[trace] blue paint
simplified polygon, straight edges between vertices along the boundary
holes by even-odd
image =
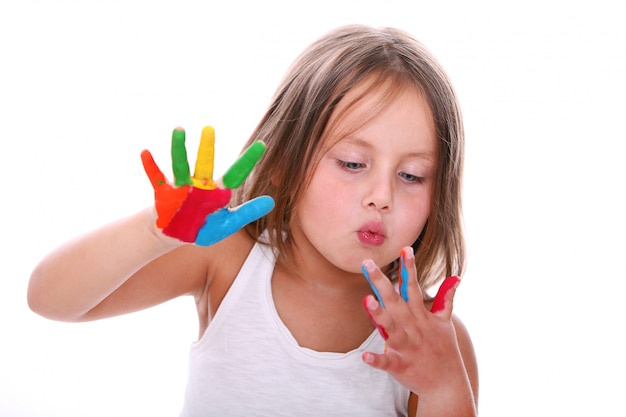
[[[405,302],[408,302],[408,271],[406,268],[406,264],[404,260],[404,256],[401,256],[400,260],[401,268],[400,272],[401,274],[401,284],[400,291],[401,295]]]
[[[371,280],[369,274],[366,269],[364,265],[362,265],[362,271],[368,282],[373,291],[374,294],[378,300],[382,308],[386,307],[385,306],[381,296],[378,290],[374,285]]]
[[[199,229],[196,237],[195,244],[201,246],[209,246],[233,234],[245,226],[270,212],[274,207],[274,200],[268,196],[260,196],[246,202],[236,208],[223,208],[212,213],[207,216],[203,225]]]

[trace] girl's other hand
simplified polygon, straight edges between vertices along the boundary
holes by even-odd
[[[420,398],[420,402],[428,398],[454,398],[451,391],[461,383],[466,387],[469,383],[452,319],[453,297],[460,280],[455,276],[447,278],[441,286],[429,312],[424,305],[422,292],[418,284],[412,248],[408,247],[403,249],[400,262],[400,295],[396,292],[391,282],[370,259],[363,262],[363,271],[374,291],[375,296],[369,295],[364,298],[364,306],[372,321],[386,341],[385,353],[364,352],[363,361],[375,368],[386,371]]]

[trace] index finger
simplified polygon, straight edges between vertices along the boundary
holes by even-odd
[[[382,308],[385,308],[385,304],[383,298],[380,293],[377,287],[373,282],[370,273],[374,273],[378,270],[372,260],[367,260],[362,263],[361,268],[362,272],[370,286],[379,303]]]
[[[228,170],[223,176],[222,181],[225,187],[231,189],[239,187],[244,181],[265,152],[266,146],[262,141],[256,141],[249,147],[246,150],[241,156]]]

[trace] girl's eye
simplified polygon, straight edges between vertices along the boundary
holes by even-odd
[[[411,174],[402,172],[398,174],[401,178],[410,183],[422,183],[424,180],[424,178]]]
[[[347,170],[356,170],[361,169],[365,167],[365,164],[356,162],[338,160],[337,163],[338,161],[339,166]]]

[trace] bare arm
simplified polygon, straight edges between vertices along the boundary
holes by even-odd
[[[210,249],[187,245],[165,236],[155,227],[153,209],[149,209],[115,222],[70,241],[53,251],[38,264],[32,273],[28,290],[28,302],[31,309],[41,315],[51,319],[66,321],[77,321],[90,320],[122,314],[151,306],[183,294],[193,294],[203,290],[207,276],[207,267],[205,262],[189,262],[191,258],[202,259],[201,253]]]
[[[258,197],[232,209],[226,207],[230,199],[232,189],[241,185],[265,150],[265,145],[259,142],[249,147],[231,167],[219,182],[213,182],[214,130],[208,126],[203,128],[194,177],[190,175],[185,146],[185,132],[180,127],[174,130],[172,136],[172,163],[175,179],[174,184],[169,183],[147,150],[142,152],[142,162],[155,193],[155,209],[146,210],[68,242],[43,259],[32,273],[28,291],[28,301],[32,310],[48,318],[66,321],[80,321],[108,317],[142,309],[184,294],[194,294],[197,300],[205,289],[215,269],[210,269],[208,259],[213,259],[211,265],[222,265],[228,257],[228,245],[221,243],[248,223],[264,215],[273,208],[273,200],[266,196]]]

